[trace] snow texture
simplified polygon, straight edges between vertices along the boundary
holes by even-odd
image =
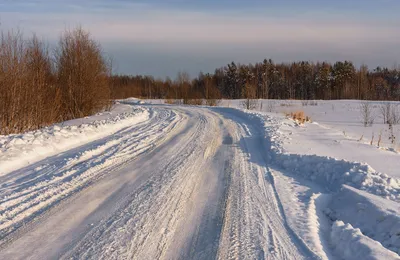
[[[396,254],[384,248],[380,243],[373,240],[363,235],[359,229],[355,229],[349,224],[345,224],[341,221],[335,221],[332,227],[331,240],[334,248],[338,255],[340,255],[343,259],[348,260],[364,259],[367,260],[379,260],[383,259],[387,260],[396,259],[400,259]]]
[[[380,148],[358,139],[361,133],[368,135],[384,126],[378,124],[365,130],[359,123],[350,125],[358,112],[357,101],[318,101],[318,105],[302,107],[318,123],[299,124],[283,115],[281,110],[301,107],[299,101],[274,101],[272,109],[280,113],[240,110],[240,101],[223,100],[224,107],[204,107],[164,105],[162,100],[142,101],[134,98],[118,101],[112,111],[85,118],[69,121],[39,130],[18,135],[0,136],[0,259],[38,259],[55,258],[78,259],[336,259],[399,259],[400,247],[400,185],[396,147],[384,140]],[[265,111],[271,101],[259,101]]]
[[[139,107],[132,110],[129,106],[124,108],[119,107],[118,111],[114,111],[114,113],[108,113],[110,116],[105,119],[102,119],[107,112],[86,119],[83,124],[79,122],[82,120],[73,120],[64,124],[57,124],[52,126],[22,134],[9,135],[5,136],[0,136],[0,176],[4,175],[22,166],[31,164],[47,157],[98,139],[114,133],[123,128],[136,123],[146,120],[148,117],[148,112]],[[124,109],[127,111],[121,113]]]

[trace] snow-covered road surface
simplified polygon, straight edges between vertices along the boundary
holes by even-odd
[[[350,232],[357,241],[352,240],[352,247],[366,248],[361,256],[395,259],[399,256],[394,253],[396,240],[386,248],[349,225],[343,226],[353,220],[349,216],[344,224],[336,214],[342,209],[330,201],[334,195],[340,199],[339,184],[334,181],[334,188],[316,178],[310,180],[302,174],[298,176],[296,167],[285,167],[293,162],[306,163],[289,155],[277,154],[277,121],[270,117],[250,114],[236,109],[224,108],[180,107],[162,105],[152,106],[141,105],[148,117],[96,140],[85,143],[81,146],[56,154],[0,177],[0,259],[266,259],[350,259],[351,252],[341,252],[339,246],[346,243],[346,234]],[[376,199],[387,200],[368,193],[368,198],[354,188],[362,188],[347,182],[339,183],[348,185],[355,203],[360,204],[358,196],[369,199],[371,206]],[[397,205],[397,189],[386,189],[393,193],[393,204],[382,210],[392,211]],[[364,190],[380,196],[371,187],[373,183]],[[372,182],[382,180],[374,175]]]

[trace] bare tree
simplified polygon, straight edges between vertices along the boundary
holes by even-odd
[[[52,67],[49,54],[46,46],[35,35],[29,40],[23,39],[23,35],[18,31],[12,31],[10,32],[1,34],[0,45],[0,134],[18,133],[23,131],[32,130],[53,122],[52,112],[57,109],[57,104],[48,101],[56,101],[51,94],[54,90],[51,86]]]
[[[267,103],[267,112],[274,112],[275,108],[275,101],[273,100],[268,100]]]
[[[384,124],[388,124],[389,122],[391,108],[391,104],[388,102],[382,102],[382,103],[379,108],[380,113],[382,117],[383,121]]]
[[[394,104],[392,105],[391,116],[391,122],[393,125],[398,124],[400,123],[400,108],[399,104]]]
[[[255,99],[256,95],[256,93],[255,89],[251,84],[247,83],[246,83],[244,88],[243,90],[245,98],[246,99],[242,102],[242,106],[246,109],[251,110],[255,109],[258,105],[258,101]]]
[[[371,126],[373,125],[375,117],[373,110],[372,104],[371,103],[367,101],[363,101],[360,105],[360,111],[363,125],[365,126],[363,127]]]
[[[63,110],[64,111],[63,120],[90,115],[104,108],[109,101],[110,96],[109,81],[110,68],[106,60],[103,56],[100,45],[90,38],[90,34],[86,32],[81,27],[71,31],[66,31],[60,40],[56,53],[57,79],[59,88],[62,90]]]
[[[379,108],[380,113],[382,117],[384,125],[385,124],[399,124],[400,122],[400,111],[399,106],[400,105],[389,102],[382,102]]]
[[[175,97],[177,103],[178,99],[178,89],[182,90],[181,91],[180,95],[183,99],[183,103],[186,104],[190,103],[189,102],[190,82],[190,77],[188,73],[184,71],[179,71],[176,78]]]
[[[110,87],[109,80],[111,72],[109,65],[103,57],[100,46],[90,38],[89,34],[79,28],[73,31],[66,32],[61,38],[54,58],[50,55],[47,45],[34,35],[28,40],[18,31],[2,32],[0,38],[0,134],[17,133],[35,129],[63,120],[89,115],[110,106]]]

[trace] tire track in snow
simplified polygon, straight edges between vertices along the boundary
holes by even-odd
[[[166,133],[173,130],[180,118],[166,110],[161,110],[153,115],[148,122],[124,129],[111,136],[87,145],[82,148],[74,149],[62,155],[49,158],[32,166],[20,170],[7,176],[7,181],[3,182],[0,194],[0,237],[4,238],[29,221],[56,204],[93,183],[110,171],[154,147],[155,143],[161,140]],[[20,177],[22,172],[29,172],[26,176]],[[37,165],[44,165],[37,170]],[[11,178],[15,175],[15,179]]]
[[[143,185],[144,189],[135,192],[122,208],[105,223],[101,225],[89,235],[76,248],[72,250],[74,258],[88,257],[93,258],[112,258],[117,256],[133,259],[142,259],[179,258],[180,247],[185,247],[184,242],[185,233],[178,233],[176,229],[183,230],[190,229],[185,221],[192,210],[196,211],[197,205],[190,205],[191,200],[197,201],[195,191],[203,190],[204,170],[207,170],[206,161],[203,161],[204,146],[198,144],[202,143],[206,144],[213,141],[219,135],[210,136],[204,131],[207,120],[201,115],[197,118],[191,119],[196,121],[190,132],[180,136],[180,141],[173,150],[174,155],[172,159],[168,157],[157,169],[152,168],[148,169],[154,177]],[[107,252],[103,255],[97,255],[98,252]],[[133,216],[129,212],[137,212]],[[121,234],[120,230],[124,230],[124,234]],[[94,241],[103,241],[98,244]],[[200,143],[194,143],[196,139]]]
[[[252,122],[245,117],[240,117],[230,110],[222,109],[222,114],[232,121],[231,127],[234,138],[236,145],[233,161],[234,162],[229,199],[219,254],[219,259],[311,259],[316,257],[304,244],[288,226],[279,205],[280,202],[274,189],[273,183],[268,176],[268,166],[264,157],[267,151],[262,132],[250,124]]]
[[[73,189],[74,198],[58,204],[56,210],[35,225],[21,231],[21,236],[0,252],[0,256],[19,258],[30,256],[34,259],[48,258],[121,259],[307,259],[314,257],[287,225],[272,179],[268,177],[268,166],[263,156],[268,151],[263,147],[264,139],[260,129],[238,111],[230,109],[211,109],[192,107],[157,106],[149,108],[155,113],[149,123],[126,129],[106,140],[103,145],[111,144],[107,148],[88,154],[66,153],[63,157],[72,158],[60,168],[62,180],[59,184],[74,180],[65,175],[69,169],[85,169],[79,176],[90,172],[88,181],[79,180],[78,184],[86,183],[85,189]],[[24,186],[15,185],[15,180],[9,180],[10,185],[3,192],[19,191],[19,195],[8,198],[8,203],[15,203],[15,209],[33,199],[35,192],[58,187],[54,179],[45,176],[51,176],[53,169],[51,160],[41,170],[44,176],[42,180],[34,176],[21,182]],[[93,165],[113,157],[112,164],[105,168],[96,169]],[[21,245],[27,245],[21,253]],[[37,239],[44,235],[43,240]]]

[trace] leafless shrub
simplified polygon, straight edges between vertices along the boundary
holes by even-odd
[[[268,100],[267,103],[267,107],[266,105],[267,112],[274,112],[275,108],[275,101],[273,100]]]
[[[389,141],[390,141],[392,145],[394,145],[396,141],[396,137],[394,133],[394,128],[392,124],[389,124]]]
[[[290,107],[294,105],[288,100],[287,100],[282,103],[280,103],[280,106],[285,107]]]
[[[24,40],[22,34],[17,31],[11,31],[6,34],[2,32],[0,42],[0,134],[16,133],[38,128],[53,122],[56,118],[58,108],[57,104],[59,97],[55,88],[51,86],[52,80],[52,67],[49,54],[45,45],[34,36],[29,40]]]
[[[391,118],[390,120],[393,125],[396,125],[400,123],[400,106],[397,104],[393,104],[392,107],[391,114]]]
[[[372,106],[370,102],[365,101],[360,103],[360,111],[362,122],[364,126],[364,127],[371,126],[373,125],[375,117]]]
[[[377,146],[380,147],[380,146],[382,139],[382,131],[380,131],[378,138]]]
[[[374,131],[372,134],[371,142],[370,140],[370,145],[373,145],[374,139]]]
[[[307,100],[302,100],[301,102],[302,106],[308,106],[309,105],[309,101]]]
[[[110,69],[101,55],[100,47],[80,28],[72,32],[67,32],[61,39],[55,60],[49,53],[47,45],[34,36],[26,41],[20,32],[16,31],[1,33],[0,44],[0,134],[17,133],[35,129],[66,119],[89,115],[111,106],[108,81]]]
[[[312,101],[310,101],[309,104],[311,106],[318,106],[318,102],[314,100]]]
[[[400,112],[399,105],[388,102],[384,102],[380,105],[379,110],[384,124],[399,124],[400,122]]]
[[[249,110],[253,110],[257,108],[258,104],[258,100],[254,99],[244,99],[246,100],[242,101],[242,107]]]
[[[167,104],[175,104],[175,99],[166,99],[164,102]]]
[[[207,106],[219,106],[221,102],[221,100],[219,99],[206,99],[205,102]]]
[[[253,86],[249,84],[246,84],[244,89],[244,93],[243,93],[246,98],[243,102],[242,100],[242,107],[249,110],[253,110],[257,108],[258,106],[258,100],[256,99],[255,98],[256,95],[255,90]]]
[[[66,31],[60,40],[56,53],[57,78],[58,86],[61,90],[62,94],[62,100],[63,120],[90,115],[100,110],[106,106],[110,96],[109,81],[110,68],[102,54],[101,48],[95,41],[91,39],[89,34],[80,28],[70,31]]]
[[[185,104],[190,105],[203,105],[203,100],[201,99],[187,99],[185,103]]]
[[[384,124],[388,124],[390,116],[391,104],[389,103],[384,102],[380,105],[379,110],[382,117],[383,121]]]

